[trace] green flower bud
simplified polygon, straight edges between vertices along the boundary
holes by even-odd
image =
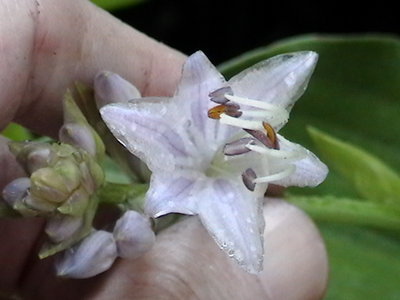
[[[28,192],[16,194],[20,185],[11,185],[4,192],[9,200],[9,202],[18,203],[10,205],[23,214],[34,211],[36,215],[48,216],[58,214],[81,216],[85,213],[89,201],[96,191],[104,183],[104,174],[102,169],[94,159],[94,157],[81,148],[77,148],[67,144],[57,144],[31,143],[27,142],[19,143],[14,142],[11,146],[19,161],[27,170],[34,170],[28,180],[30,186],[25,189]],[[52,156],[48,159],[44,158],[46,153]],[[16,198],[20,199],[16,202]]]
[[[78,188],[81,178],[79,170],[79,167],[72,162],[67,160],[62,160],[54,167],[43,168],[36,171],[31,175],[31,196],[34,198],[53,203],[61,203],[65,201],[74,190]]]

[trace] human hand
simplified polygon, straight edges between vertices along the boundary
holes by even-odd
[[[159,235],[156,244],[152,250],[138,260],[119,260],[110,271],[91,279],[79,280],[65,280],[54,276],[52,259],[37,260],[37,249],[40,242],[43,219],[6,219],[0,221],[0,234],[2,242],[0,249],[0,291],[19,294],[28,299],[249,299],[317,299],[322,297],[327,282],[327,261],[325,249],[317,230],[308,218],[296,208],[280,200],[269,200],[264,210],[266,223],[265,236],[265,256],[264,271],[258,276],[245,273],[218,248],[194,216],[167,229]],[[174,91],[185,56],[153,40],[127,26],[85,0],[68,1],[64,0],[20,0],[16,1],[0,0],[0,102],[3,108],[0,112],[0,125],[2,129],[9,122],[14,120],[41,134],[55,136],[62,123],[61,98],[67,88],[75,79],[91,85],[96,73],[101,70],[109,70],[121,75],[133,83],[147,96],[169,95]],[[6,141],[2,139],[0,147],[1,170],[0,179],[1,187],[13,179],[23,174],[8,150]]]

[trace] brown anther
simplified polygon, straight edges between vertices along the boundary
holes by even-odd
[[[226,105],[221,105],[223,104],[219,105],[218,105],[208,110],[208,117],[212,119],[220,119],[221,114],[225,112],[226,110]]]
[[[208,117],[214,119],[220,119],[222,113],[224,113],[229,116],[237,118],[241,116],[243,112],[239,111],[240,107],[239,105],[231,103],[226,103],[228,104],[224,104],[218,105],[208,110]]]
[[[279,150],[279,146],[276,133],[272,126],[268,123],[266,122],[264,122],[262,123],[265,130],[266,130],[267,136],[273,146],[272,148],[275,149]]]

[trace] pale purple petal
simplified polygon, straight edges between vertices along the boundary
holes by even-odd
[[[219,246],[242,267],[250,273],[257,273],[261,271],[263,259],[263,240],[262,236],[264,228],[264,220],[262,214],[262,198],[256,196],[256,194],[247,190],[244,186],[240,177],[236,180],[216,179],[210,179],[206,190],[199,197],[197,203],[198,209],[198,213],[203,224]]]
[[[147,102],[142,101],[139,103],[124,103],[107,105],[100,110],[103,119],[116,138],[132,153],[144,161],[152,171],[159,169],[172,171],[176,168],[190,163],[191,145],[189,141],[185,140],[186,135],[182,132],[183,128],[180,124],[178,120],[173,119],[174,115],[168,113],[170,104],[167,101],[164,103]]]
[[[315,154],[298,144],[293,143],[278,135],[279,143],[282,151],[293,151],[303,155],[304,158],[290,162],[295,165],[296,169],[294,173],[287,177],[277,181],[273,181],[272,183],[283,186],[296,186],[303,187],[305,186],[314,187],[318,185],[324,181],[328,173],[328,169],[326,165],[318,159]]]
[[[215,120],[209,119],[207,113],[210,108],[217,104],[210,100],[209,94],[218,89],[226,86],[226,82],[224,78],[215,67],[200,50],[188,58],[183,68],[182,78],[175,96],[181,108],[185,107],[190,115],[193,125],[201,135],[204,141],[210,144],[219,143],[226,140],[229,135],[236,130],[235,128],[224,126]]]
[[[315,52],[308,51],[297,52],[279,55],[259,63],[243,71],[230,79],[228,83],[232,88],[235,95],[262,101],[282,107],[290,110],[295,102],[304,92],[317,62],[318,56]]]
[[[170,174],[153,174],[150,184],[149,190],[146,196],[145,213],[153,217],[157,217],[171,213],[194,214],[194,205],[195,201],[201,200],[196,193],[196,192],[201,184],[201,178],[198,178],[185,174],[174,175]]]

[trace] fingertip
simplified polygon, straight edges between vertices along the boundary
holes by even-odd
[[[325,292],[327,286],[329,269],[326,249],[322,238],[316,226],[306,214],[298,208],[282,200],[269,198],[264,209],[264,214],[266,223],[265,234],[265,251],[264,270],[259,276],[264,286],[270,291],[272,299],[302,300],[321,299]]]

